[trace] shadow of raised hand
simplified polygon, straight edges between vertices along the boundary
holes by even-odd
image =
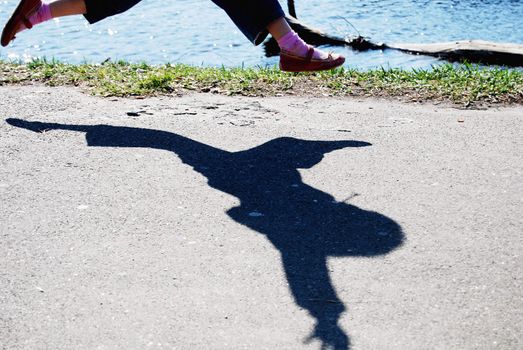
[[[322,348],[340,350],[349,348],[351,342],[338,323],[341,315],[345,309],[343,302],[338,298],[327,268],[327,257],[351,256],[370,257],[388,253],[402,244],[403,236],[400,226],[390,219],[378,213],[361,209],[355,206],[341,202],[336,202],[332,196],[304,183],[297,169],[310,168],[321,161],[325,154],[342,148],[371,146],[369,143],[357,141],[309,141],[292,138],[278,138],[256,147],[238,152],[228,152],[193,140],[174,133],[156,130],[102,125],[72,125],[32,122],[8,118],[8,124],[37,132],[47,130],[66,130],[84,132],[89,146],[119,147],[143,147],[171,151],[178,155],[182,161],[207,178],[209,186],[237,197],[241,205],[228,210],[227,214],[237,222],[265,235],[281,254],[283,268],[296,304],[306,309],[316,321],[315,329],[307,341],[318,339],[322,344]]]

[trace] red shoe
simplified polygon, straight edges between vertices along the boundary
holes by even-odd
[[[30,29],[34,26],[30,23],[29,19],[42,5],[41,0],[21,0],[18,6],[5,26],[2,33],[1,40],[1,45],[5,47],[14,39],[17,32],[21,25],[25,25],[26,28]]]
[[[318,71],[334,69],[344,64],[345,58],[340,55],[329,53],[328,57],[324,59],[313,59],[314,48],[310,47],[306,57],[300,57],[288,52],[282,50],[280,54],[280,70],[288,72],[297,72]]]

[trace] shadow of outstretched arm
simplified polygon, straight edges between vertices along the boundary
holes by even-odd
[[[170,151],[178,155],[184,163],[192,166],[197,170],[201,168],[209,167],[211,163],[216,164],[225,161],[230,153],[208,145],[174,133],[158,130],[128,127],[104,125],[74,125],[54,123],[46,123],[34,121],[27,121],[19,119],[10,118],[6,120],[8,124],[35,132],[40,133],[56,130],[61,130],[79,132],[85,133],[86,140],[88,145],[93,147],[144,148],[149,148]]]
[[[35,121],[28,121],[20,119],[13,118],[9,118],[5,121],[12,126],[24,129],[38,133],[41,133],[53,130],[64,130],[82,132],[86,133],[90,130],[96,126],[82,125],[74,125],[54,123],[47,123]]]

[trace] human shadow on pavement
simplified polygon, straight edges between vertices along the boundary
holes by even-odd
[[[133,147],[150,148],[174,152],[182,161],[207,178],[209,186],[237,197],[241,204],[227,211],[228,215],[237,222],[265,235],[281,254],[282,263],[291,292],[297,305],[306,309],[316,321],[315,329],[308,340],[318,339],[324,349],[350,349],[350,339],[337,323],[346,307],[338,296],[332,283],[327,265],[327,257],[370,257],[387,254],[402,244],[403,238],[401,227],[390,218],[375,212],[361,209],[356,206],[337,201],[330,195],[304,183],[297,169],[310,168],[319,163],[326,153],[345,148],[370,146],[368,142],[352,141],[309,141],[286,137],[274,139],[256,147],[238,152],[228,152],[170,132],[137,128],[103,125],[73,125],[33,122],[16,119],[7,119],[8,124],[37,132],[52,130],[64,130],[85,132],[88,146],[113,147]]]

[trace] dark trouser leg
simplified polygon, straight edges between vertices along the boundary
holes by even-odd
[[[256,45],[262,43],[268,35],[266,28],[271,22],[285,15],[283,10],[277,0],[211,0],[216,4],[227,12],[228,15],[247,38]]]
[[[106,18],[126,11],[141,1],[142,0],[85,0],[86,7],[87,13],[84,15],[88,22],[92,24],[102,20]]]

